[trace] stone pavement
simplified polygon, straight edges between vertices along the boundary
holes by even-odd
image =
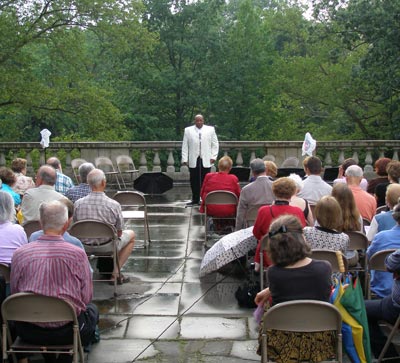
[[[101,341],[93,346],[88,358],[89,362],[97,363],[150,362],[200,362],[211,363],[224,362],[239,363],[260,361],[260,357],[255,353],[257,345],[257,327],[252,316],[252,309],[240,309],[233,294],[242,280],[215,273],[199,280],[199,268],[204,252],[203,246],[204,230],[202,219],[197,207],[185,208],[185,204],[190,198],[190,188],[186,186],[177,186],[163,195],[146,197],[150,219],[150,231],[151,243],[147,248],[143,247],[143,226],[138,222],[127,221],[126,227],[134,229],[137,233],[136,247],[122,272],[132,279],[129,283],[119,286],[117,299],[113,297],[113,288],[106,283],[94,283],[94,300],[100,311]]]

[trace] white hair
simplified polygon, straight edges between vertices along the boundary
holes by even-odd
[[[9,221],[13,221],[14,219],[14,201],[12,197],[9,193],[4,191],[0,191],[0,223],[3,223]]]
[[[348,167],[345,172],[345,176],[354,177],[361,177],[363,176],[363,172],[362,168],[357,165],[352,165]]]
[[[303,181],[299,175],[294,173],[291,173],[289,176],[289,178],[293,180],[295,183],[298,190],[301,191],[303,187],[304,184]]]

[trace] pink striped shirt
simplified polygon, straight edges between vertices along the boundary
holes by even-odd
[[[29,243],[17,249],[14,253],[11,265],[11,293],[24,292],[31,292],[47,296],[57,297],[69,301],[75,307],[77,315],[86,310],[86,305],[91,301],[93,290],[91,276],[85,252],[81,249],[63,240],[62,236],[53,236],[43,235],[37,241]]]

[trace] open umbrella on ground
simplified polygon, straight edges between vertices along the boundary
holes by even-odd
[[[139,176],[134,182],[134,188],[146,194],[162,194],[167,191],[173,188],[173,181],[170,177],[163,173],[159,172],[153,172],[151,173],[145,173]]]
[[[249,227],[229,234],[224,236],[207,251],[203,258],[200,269],[200,277],[217,270],[224,266],[230,262],[243,256],[248,252],[256,248],[257,244],[257,240],[253,235],[253,227]]]

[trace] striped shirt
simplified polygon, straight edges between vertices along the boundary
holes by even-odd
[[[10,282],[12,294],[19,292],[32,292],[38,294],[60,298],[69,301],[75,308],[77,315],[86,310],[86,305],[91,301],[93,290],[90,272],[86,254],[83,250],[63,240],[62,236],[57,236],[43,235],[35,242],[28,243],[15,251],[12,260],[11,278]],[[56,323],[45,324],[46,327],[55,327],[61,325]]]

